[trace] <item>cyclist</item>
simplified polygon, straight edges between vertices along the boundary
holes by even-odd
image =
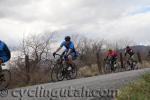
[[[62,56],[65,56],[65,59],[68,59],[68,62],[69,64],[72,64],[72,60],[75,60],[78,57],[78,53],[76,51],[74,46],[74,43],[71,41],[71,37],[70,36],[67,36],[65,37],[65,41],[62,42],[59,48],[53,54],[54,57],[56,53],[61,50],[61,49],[64,46],[66,48],[65,51],[62,53]],[[66,54],[65,53],[66,53]],[[65,55],[64,55],[65,54]]]
[[[130,59],[132,62],[135,61],[136,61],[134,55],[135,57],[135,55],[134,51],[129,47],[131,46],[126,46],[125,51],[125,57],[128,55],[129,56],[127,62],[130,66],[131,64],[131,69],[133,69],[133,64],[134,63],[130,63]]]
[[[131,57],[129,58],[133,58],[134,52],[128,45],[125,50],[125,57],[127,54]]]
[[[117,60],[117,56],[118,56],[117,52],[111,49],[109,49],[107,53],[106,59],[104,60],[109,60],[110,62],[112,72],[114,69],[114,64]]]
[[[1,64],[6,62],[10,59],[11,55],[10,51],[5,43],[0,40],[0,64],[1,66]],[[3,75],[2,75],[1,71],[2,73],[2,67],[0,66],[0,79],[1,79]]]

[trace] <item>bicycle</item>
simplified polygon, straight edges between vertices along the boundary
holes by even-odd
[[[69,60],[62,55],[58,54],[55,54],[58,56],[60,57],[55,61],[56,62],[52,65],[54,65],[51,72],[51,78],[53,82],[57,81],[61,81],[65,79],[66,77],[67,80],[74,79],[76,78],[77,74],[77,68],[75,64],[75,63],[70,64],[66,62]],[[65,63],[62,62],[66,61],[65,62]]]
[[[126,71],[127,70],[133,70],[138,69],[138,62],[135,60],[131,58],[128,58],[128,59],[125,64]]]
[[[7,69],[2,69],[0,73],[1,74],[0,79],[0,90],[4,89],[8,87],[11,80],[11,72]],[[1,67],[6,65],[5,64],[1,64],[0,67],[3,68]]]
[[[112,59],[106,59],[108,60],[104,59],[104,67],[105,73],[118,72],[120,67],[119,63],[117,61],[116,59],[112,64]]]

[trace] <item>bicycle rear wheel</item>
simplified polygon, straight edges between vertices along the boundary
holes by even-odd
[[[11,72],[9,70],[5,69],[3,70],[2,71],[2,76],[0,82],[0,90],[4,89],[8,87],[11,80]]]

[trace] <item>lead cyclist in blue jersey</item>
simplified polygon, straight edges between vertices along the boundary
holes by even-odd
[[[66,52],[66,55],[64,55],[66,59],[67,57],[68,59],[70,64],[72,64],[72,60],[75,60],[78,56],[79,55],[78,52],[76,52],[74,45],[75,44],[71,41],[71,37],[70,36],[66,36],[65,39],[66,40],[62,42],[60,46],[53,54],[54,57],[56,53],[60,50],[61,50],[62,47],[65,47],[66,48],[64,52],[62,53]]]
[[[10,59],[11,55],[10,51],[5,43],[0,40],[0,80],[2,76],[2,73],[1,75],[2,69],[1,64],[6,62]]]

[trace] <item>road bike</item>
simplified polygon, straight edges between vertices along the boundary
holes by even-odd
[[[119,72],[120,66],[119,62],[117,60],[113,61],[111,60],[113,59],[106,59],[108,60],[104,59],[104,69],[105,73],[118,72]]]
[[[129,59],[125,62],[125,69],[128,70],[134,70],[140,68],[138,66],[138,62],[130,57],[131,58],[127,58]]]
[[[77,74],[77,65],[76,67],[75,63],[69,64],[68,62],[68,58],[65,57],[65,55],[56,54],[56,56],[58,56],[58,59],[56,59],[56,57],[54,57],[56,60],[54,64],[53,63],[53,67],[51,73],[51,77],[52,81],[61,81],[65,79],[66,77],[67,80],[74,79],[76,78]]]

